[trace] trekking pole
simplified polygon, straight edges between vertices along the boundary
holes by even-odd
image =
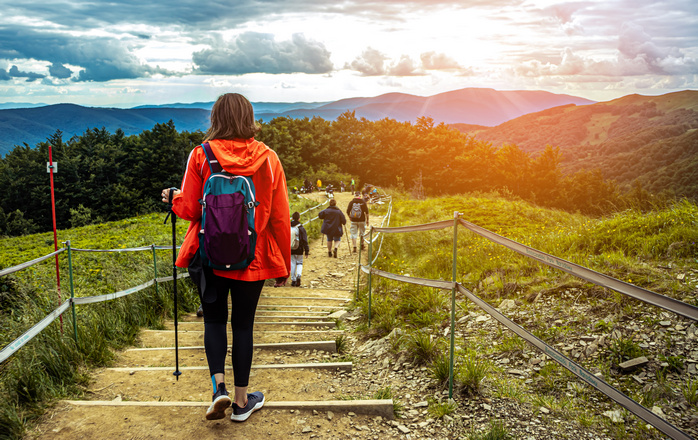
[[[347,230],[346,225],[342,225],[344,226],[344,230],[347,240],[348,247],[349,251],[350,256],[352,252],[352,249],[350,243],[349,236]]]
[[[178,310],[177,279],[176,256],[176,216],[173,211],[173,205],[172,201],[174,192],[177,188],[169,188],[168,207],[168,213],[164,222],[166,224],[169,217],[171,216],[172,232],[172,249],[173,271],[173,284],[174,306],[174,318],[175,340],[176,370],[173,374],[176,378],[177,382],[180,375],[182,374],[179,369],[178,348]]]

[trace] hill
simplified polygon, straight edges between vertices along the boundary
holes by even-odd
[[[613,179],[623,186],[629,186],[636,181],[654,193],[669,190],[681,195],[698,194],[698,113],[698,91],[683,91],[659,96],[630,95],[614,100],[585,106],[565,105],[522,116],[495,127],[455,127],[474,135],[476,139],[490,141],[493,145],[514,144],[526,152],[534,154],[544,149],[546,145],[559,146],[562,153],[562,165],[566,171],[573,172],[584,169],[600,169],[606,178]]]
[[[58,104],[44,107],[0,110],[0,130],[3,134],[0,144],[0,156],[4,156],[16,145],[26,143],[31,146],[44,141],[57,130],[62,131],[64,141],[91,128],[104,128],[113,133],[120,129],[127,135],[137,134],[153,128],[154,124],[167,122],[171,119],[179,131],[195,131],[207,128],[210,112],[202,109],[162,109],[158,108],[126,109],[84,107],[72,104]]]
[[[510,91],[502,92],[491,89],[468,88],[426,97],[397,93],[386,94],[375,97],[345,99],[333,102],[311,102],[281,103],[265,102],[253,103],[257,118],[267,122],[277,117],[307,118],[318,117],[328,120],[334,120],[344,112],[354,111],[357,117],[373,121],[386,118],[414,122],[421,116],[431,117],[435,122],[476,124],[492,126],[525,114],[567,104],[589,104],[593,102],[582,98],[539,91]],[[192,131],[207,129],[210,109],[213,103],[200,102],[189,104],[178,103],[164,106],[145,106],[129,109],[86,107],[70,104],[62,104],[31,108],[0,109],[0,130],[3,134],[0,144],[0,158],[16,146],[25,143],[31,146],[43,141],[58,130],[64,132],[64,139],[81,134],[87,129],[104,127],[111,132],[121,129],[128,135],[151,129],[157,123],[162,123],[172,119],[178,131]]]

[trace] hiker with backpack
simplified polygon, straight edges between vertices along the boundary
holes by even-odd
[[[291,286],[300,288],[303,265],[303,256],[305,253],[305,257],[309,257],[309,247],[307,235],[307,232],[300,221],[300,215],[297,211],[292,214],[291,225],[291,265],[290,276],[292,281]]]
[[[343,212],[336,205],[337,203],[335,198],[329,200],[329,207],[318,213],[318,218],[323,219],[323,223],[321,227],[321,233],[327,236],[327,242],[328,256],[331,257],[337,258],[338,244],[340,242],[343,235],[343,227],[346,223],[346,219]],[[333,242],[334,244],[334,251],[333,248]]]
[[[204,323],[204,343],[213,389],[212,403],[206,412],[206,420],[222,419],[228,407],[232,406],[231,421],[243,422],[264,405],[265,399],[261,392],[247,393],[253,354],[253,330],[256,307],[266,279],[275,279],[275,286],[284,286],[291,267],[289,204],[284,170],[276,153],[253,136],[259,131],[250,102],[241,94],[229,93],[220,96],[211,109],[210,125],[203,144],[194,148],[189,155],[181,189],[174,191],[173,212],[190,223],[176,260],[176,267],[199,268],[200,277],[194,280],[201,288]],[[234,380],[234,393],[230,397],[225,382],[225,358],[229,346],[227,336],[228,296],[232,302],[231,324],[233,336],[231,356]],[[162,193],[164,200],[169,188]]]
[[[369,222],[369,212],[367,204],[361,196],[360,192],[356,191],[354,194],[354,198],[350,201],[347,207],[347,215],[351,221],[350,234],[353,244],[353,252],[357,253],[357,243],[356,245],[357,236],[360,237],[361,245],[360,243],[361,249],[364,249],[364,244],[363,237],[365,233],[366,226]]]

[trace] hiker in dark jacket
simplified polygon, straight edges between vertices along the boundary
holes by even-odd
[[[321,233],[327,235],[327,240],[328,256],[331,257],[337,258],[337,248],[343,234],[343,227],[346,223],[346,219],[343,212],[336,206],[336,199],[330,199],[330,206],[318,214],[319,218],[324,220],[321,229]],[[334,241],[334,253],[332,250],[332,245]]]
[[[300,287],[301,283],[301,278],[303,266],[303,253],[307,258],[309,255],[309,248],[307,236],[307,232],[299,220],[300,220],[300,215],[298,212],[294,212],[292,216],[291,226],[292,230],[291,239],[291,269],[290,274],[292,281],[291,286]],[[298,227],[298,246],[294,250],[294,235],[293,228]]]
[[[356,244],[357,237],[360,237],[361,249],[364,249],[364,244],[363,237],[365,233],[366,226],[369,222],[369,212],[367,204],[361,196],[360,192],[356,191],[354,195],[355,196],[349,203],[346,211],[347,215],[351,221],[350,234],[353,244],[353,252],[357,253],[357,242]]]

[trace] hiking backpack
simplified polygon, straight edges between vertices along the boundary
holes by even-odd
[[[362,216],[362,207],[360,203],[356,202],[354,202],[350,211],[349,215],[350,219],[355,220],[359,220]]]
[[[255,189],[251,176],[240,176],[231,174],[224,170],[217,160],[208,142],[202,144],[211,173],[204,186],[203,197],[199,201],[202,206],[201,229],[199,233],[199,250],[203,265],[220,270],[234,270],[246,268],[254,259],[257,234],[255,230],[255,209],[257,205]]]
[[[291,226],[291,249],[294,250],[298,249],[300,245],[300,224],[293,226]]]

